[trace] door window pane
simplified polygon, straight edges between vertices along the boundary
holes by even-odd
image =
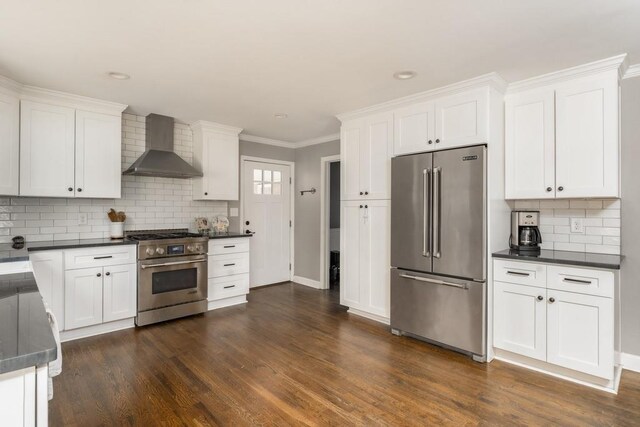
[[[272,184],[270,183],[265,182],[263,185],[263,194],[268,195],[272,194],[271,193],[272,188]]]
[[[271,178],[272,174],[270,170],[264,170],[264,176],[263,181],[266,182],[271,182]]]
[[[281,182],[281,172],[279,171],[273,171],[273,182]]]
[[[254,169],[253,172],[253,180],[256,181],[262,181],[262,170],[260,169]]]
[[[260,182],[254,182],[254,194],[258,195],[262,194],[262,183]]]

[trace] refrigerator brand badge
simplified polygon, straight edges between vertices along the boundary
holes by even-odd
[[[477,160],[478,158],[478,156],[476,155],[471,155],[469,156],[463,156],[463,161]]]

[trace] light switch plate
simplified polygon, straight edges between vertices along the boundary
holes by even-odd
[[[238,212],[238,208],[229,208],[229,216],[232,217],[238,217],[239,213]]]
[[[78,225],[87,225],[88,223],[88,214],[86,213],[79,213],[78,216]]]
[[[570,224],[571,226],[571,232],[574,233],[584,233],[584,223],[582,218],[571,218]]]

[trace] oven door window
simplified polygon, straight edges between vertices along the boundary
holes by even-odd
[[[193,289],[197,288],[198,268],[192,268],[169,271],[153,272],[152,275],[152,294],[159,294],[188,289]]]

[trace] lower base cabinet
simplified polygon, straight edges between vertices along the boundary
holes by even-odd
[[[209,245],[208,268],[208,304],[210,310],[246,302],[246,296],[249,292],[250,284],[250,237],[233,238],[211,239]]]
[[[30,426],[46,427],[48,423],[48,389],[47,385],[48,375],[48,368],[46,364],[40,367],[31,367],[10,372],[0,374],[0,424],[4,426]]]

